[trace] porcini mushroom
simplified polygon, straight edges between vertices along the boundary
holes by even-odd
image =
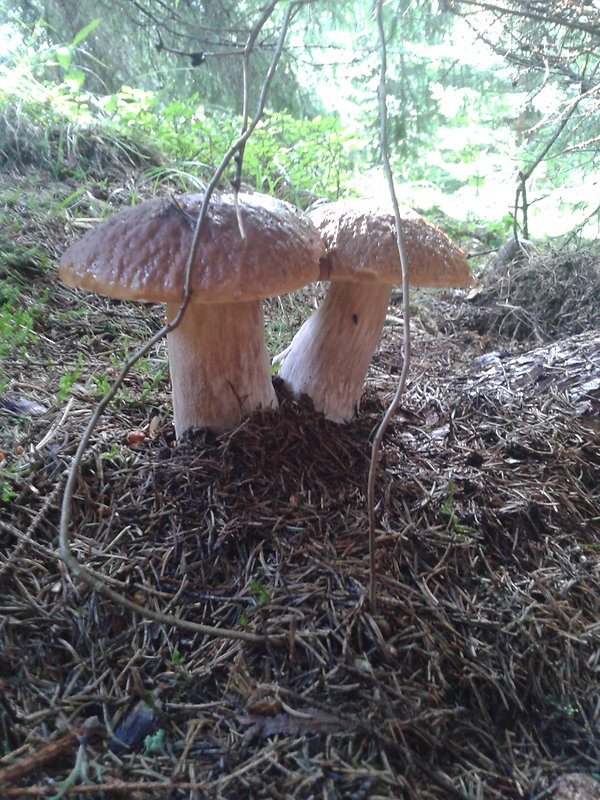
[[[321,279],[331,282],[323,303],[303,324],[287,349],[274,360],[282,364],[279,374],[287,388],[296,396],[307,394],[312,400],[315,408],[333,421],[344,422],[352,418],[361,396],[365,377],[370,361],[380,339],[393,286],[403,282],[396,238],[395,218],[392,211],[370,200],[350,198],[316,207],[309,215],[325,240],[326,256],[322,263]],[[409,282],[414,286],[437,287],[454,287],[470,285],[472,281],[471,271],[464,253],[441,231],[411,209],[401,208],[403,236],[409,269]]]
[[[261,298],[288,292],[317,279],[323,248],[321,237],[311,221],[292,205],[265,195],[239,194],[239,221],[233,195],[212,196],[192,266],[190,301],[178,326],[167,336],[174,409],[174,421],[177,437],[193,426],[220,430],[230,428],[258,408],[277,408],[264,334]],[[190,194],[173,199],[155,198],[126,209],[83,236],[64,253],[60,261],[59,277],[66,283],[120,299],[167,303],[167,319],[174,319],[182,299],[186,267],[196,220],[204,195]]]

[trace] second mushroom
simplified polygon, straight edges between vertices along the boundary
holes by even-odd
[[[368,366],[381,337],[392,289],[403,281],[397,244],[394,213],[371,200],[349,199],[318,206],[309,215],[323,236],[327,254],[322,263],[321,279],[331,282],[323,303],[303,324],[287,349],[274,360],[282,364],[279,374],[290,391],[297,396],[305,394],[312,399],[315,409],[337,423],[352,419],[361,396]],[[444,287],[466,286],[472,283],[471,271],[464,253],[441,231],[411,209],[403,208],[401,212],[403,224],[403,237],[409,265],[409,281],[413,286]]]

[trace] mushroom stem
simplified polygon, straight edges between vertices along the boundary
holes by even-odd
[[[245,416],[260,408],[276,408],[278,404],[271,380],[269,356],[264,339],[264,321],[261,301],[251,301],[228,304],[213,305],[194,303],[188,305],[178,326],[167,336],[171,378],[173,391],[174,422],[177,438],[192,426],[220,430],[232,428]],[[178,303],[167,303],[167,318],[172,321],[178,312]]]
[[[327,418],[337,422],[347,422],[354,414],[362,393],[366,372],[381,335],[393,285],[360,283],[341,281],[331,284],[323,303],[303,324],[287,349],[276,359],[283,362],[279,374],[287,387],[294,395],[308,394],[317,410],[323,412]]]

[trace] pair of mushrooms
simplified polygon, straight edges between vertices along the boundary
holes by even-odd
[[[332,282],[322,305],[303,324],[287,349],[275,359],[282,363],[279,374],[293,395],[308,394],[317,410],[338,423],[351,419],[357,406],[370,360],[380,339],[391,291],[402,280],[392,213],[369,200],[343,200],[320,206],[306,216],[289,204],[261,194],[239,194],[237,203],[232,195],[212,196],[191,269],[191,298],[179,324],[167,337],[173,397],[175,433],[179,437],[192,426],[226,430],[259,408],[277,408],[277,400],[272,383],[268,351],[264,342],[262,298],[289,292],[318,279]],[[175,318],[181,302],[187,262],[196,221],[204,196],[190,193],[175,200],[157,197],[121,212],[87,233],[61,257],[59,277],[66,283],[120,299],[167,303],[167,319]],[[409,281],[415,286],[463,286],[471,283],[471,273],[464,254],[448,237],[416,213],[403,208],[403,236],[410,266]]]

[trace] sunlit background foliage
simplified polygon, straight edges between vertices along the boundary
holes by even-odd
[[[580,233],[598,235],[598,114],[600,94],[600,6],[597,0],[487,3],[398,0],[385,6],[388,64],[389,146],[402,198],[426,210],[435,207],[474,224],[499,224],[536,237]],[[34,0],[25,3],[0,1],[1,159],[25,162],[40,157],[39,137],[21,137],[24,126],[43,126],[45,156],[56,173],[76,169],[83,129],[118,141],[127,155],[161,152],[164,166],[149,170],[148,179],[180,178],[183,186],[201,185],[239,131],[242,96],[242,50],[262,4],[255,0],[202,3],[192,0],[156,3],[145,0]],[[244,178],[253,189],[274,193],[305,206],[318,197],[382,193],[377,98],[380,56],[371,0],[343,0],[334,4],[318,0],[297,7],[284,54],[269,94],[268,111],[245,153]],[[285,3],[278,6],[259,37],[250,62],[252,111],[274,48]],[[38,152],[27,152],[27,139]]]

